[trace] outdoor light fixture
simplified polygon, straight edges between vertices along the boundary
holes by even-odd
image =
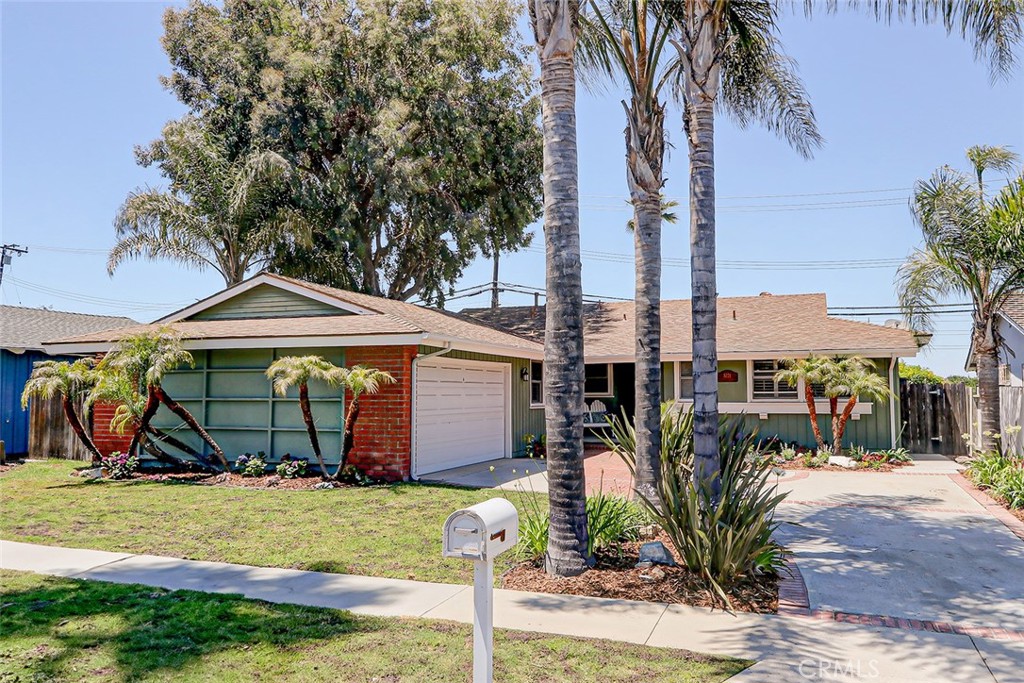
[[[528,382],[530,379],[530,372],[528,367],[522,367],[520,373],[520,377],[523,382]]]

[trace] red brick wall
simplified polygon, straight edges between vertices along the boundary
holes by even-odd
[[[132,439],[132,434],[130,430],[122,434],[110,430],[110,422],[114,415],[117,404],[97,402],[92,408],[92,435],[94,442],[101,453],[107,455],[115,451],[126,452]]]
[[[395,384],[383,385],[377,394],[363,394],[360,399],[360,414],[355,426],[354,445],[348,461],[373,477],[391,480],[403,480],[411,477],[411,431],[412,361],[418,352],[416,346],[388,346],[384,347],[350,347],[346,349],[346,366],[363,365],[387,371],[397,380]],[[350,393],[345,400],[352,399]]]

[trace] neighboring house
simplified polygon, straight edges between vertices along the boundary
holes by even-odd
[[[825,294],[773,295],[767,293],[752,297],[719,298],[718,309],[719,407],[722,414],[745,414],[748,428],[757,429],[760,435],[808,446],[814,445],[802,387],[792,388],[773,379],[785,359],[819,355],[862,355],[873,360],[879,373],[886,377],[894,395],[883,402],[858,402],[846,431],[847,442],[873,448],[896,446],[898,435],[899,396],[897,358],[915,356],[919,347],[914,334],[909,330],[829,317]],[[588,304],[584,313],[585,393],[589,407],[632,414],[635,402],[634,373],[635,322],[632,302]],[[663,399],[687,407],[693,403],[690,300],[666,300],[662,304]],[[467,310],[462,313],[529,338],[542,341],[545,319],[543,306]],[[531,365],[532,405],[541,406],[542,365],[537,361]],[[828,401],[819,393],[818,408],[822,433],[830,434]]]
[[[182,334],[195,360],[195,369],[180,368],[164,381],[169,394],[190,410],[233,459],[242,453],[264,451],[273,461],[288,453],[303,457],[311,454],[295,391],[283,398],[276,396],[264,372],[274,359],[287,355],[319,354],[339,365],[365,364],[390,372],[398,382],[362,399],[351,462],[374,476],[398,480],[485,460],[522,454],[524,435],[543,432],[543,411],[530,409],[529,363],[543,357],[542,345],[456,314],[263,273],[153,323],[113,332],[51,339],[50,353],[105,353],[120,336],[171,324]],[[313,382],[310,391],[325,460],[336,463],[341,449],[344,397],[340,391]],[[155,424],[173,430],[181,422],[162,407]],[[175,434],[198,447],[202,446],[183,429]]]
[[[524,436],[545,431],[542,401],[543,311],[526,307],[473,312],[473,317],[303,282],[265,272],[149,325],[52,341],[46,346],[51,353],[103,353],[122,335],[173,324],[195,357],[195,368],[180,368],[164,381],[168,392],[194,413],[232,459],[245,452],[265,451],[273,461],[287,453],[306,457],[310,450],[295,393],[277,398],[264,372],[276,357],[316,353],[345,366],[364,364],[390,372],[398,382],[363,398],[351,461],[372,475],[392,479],[415,478],[450,468],[524,453]],[[915,355],[917,349],[911,332],[827,317],[824,294],[720,300],[721,389],[724,412],[746,412],[762,434],[810,444],[805,406],[796,390],[775,384],[772,377],[780,359],[816,353],[859,353],[878,359],[879,370],[893,381],[896,357]],[[602,304],[586,308],[587,402],[599,401],[610,409],[633,407],[633,304]],[[689,377],[689,302],[664,303],[665,399],[684,402],[693,385]],[[340,450],[345,398],[341,391],[313,383],[310,390],[325,460],[336,462]],[[873,448],[893,443],[896,400],[860,406],[848,431],[851,440]],[[179,420],[162,408],[156,423],[167,430],[181,426]],[[180,429],[176,434],[201,447],[189,432]]]
[[[1024,295],[1016,294],[1011,296],[997,313],[998,332],[1003,342],[999,350],[999,382],[1001,386],[1024,387]],[[972,372],[977,370],[972,340],[965,364],[965,370]]]
[[[29,411],[21,408],[20,400],[24,386],[36,362],[51,359],[64,360],[64,356],[54,356],[44,350],[43,341],[137,324],[134,320],[124,317],[92,315],[4,305],[0,307],[0,440],[4,441],[8,454],[23,455],[29,451]]]

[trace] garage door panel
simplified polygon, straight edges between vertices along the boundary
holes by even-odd
[[[505,456],[507,451],[509,390],[507,377],[508,369],[504,364],[441,360],[417,366],[416,395],[416,471],[418,475]]]

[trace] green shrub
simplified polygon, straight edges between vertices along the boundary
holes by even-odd
[[[693,412],[676,413],[662,409],[663,440],[661,477],[656,500],[640,499],[648,515],[663,528],[688,568],[703,575],[712,591],[726,604],[731,604],[726,591],[739,580],[759,572],[778,571],[784,559],[782,548],[771,539],[778,524],[774,521],[775,510],[783,498],[769,482],[772,471],[771,463],[760,458],[748,459],[749,452],[756,450],[756,434],[743,435],[743,417],[725,418],[720,423],[721,494],[715,495],[710,481],[695,482],[693,475]],[[622,457],[635,475],[635,448],[629,448],[621,442],[612,448]],[[612,422],[613,435],[628,435],[632,428],[616,420]]]
[[[267,465],[265,453],[261,451],[254,455],[247,453],[238,457],[235,462],[235,467],[241,476],[246,477],[258,477],[264,475]]]
[[[997,451],[988,451],[978,454],[968,465],[966,472],[969,478],[980,488],[993,488],[1006,468],[1011,466],[1010,460]]]
[[[277,474],[283,478],[289,479],[302,477],[306,475],[308,464],[308,459],[304,458],[296,458],[286,453],[282,458],[281,462],[276,468]]]
[[[1004,500],[1009,507],[1016,509],[1024,508],[1024,465],[1018,462],[1009,461],[1008,466],[1003,469],[992,488],[993,492]]]
[[[111,479],[117,480],[130,479],[138,469],[139,465],[139,459],[134,455],[125,454],[118,451],[101,457],[100,462],[101,467],[106,471],[106,476]]]
[[[940,385],[944,383],[944,378],[933,371],[918,365],[907,364],[900,361],[898,370],[900,379],[912,384]]]

